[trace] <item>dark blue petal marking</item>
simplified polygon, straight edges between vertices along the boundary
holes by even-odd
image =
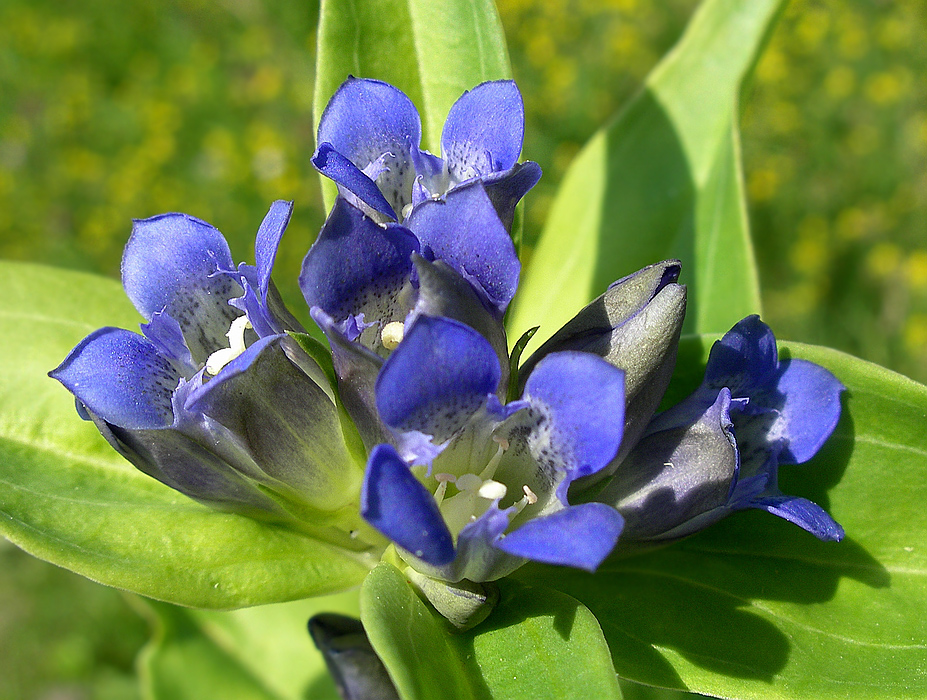
[[[364,519],[394,542],[420,559],[434,566],[442,566],[451,562],[455,555],[453,539],[443,519],[433,496],[414,476],[407,465],[392,446],[383,444],[374,448],[370,456],[361,493],[361,513]]]
[[[501,315],[515,294],[520,272],[520,265],[512,240],[479,181],[452,189],[443,200],[428,200],[417,206],[405,222],[425,247],[431,250],[435,258],[444,261],[479,289]]]
[[[413,324],[398,347],[385,362],[376,383],[376,400],[379,413],[385,423],[398,431],[417,431],[432,436],[436,443],[444,442],[459,431],[497,389],[501,373],[496,353],[486,339],[466,325],[447,319],[421,316]]]
[[[498,171],[507,170],[515,165],[522,148],[524,133],[524,108],[521,94],[513,81],[504,80],[482,83],[470,91],[465,92],[450,109],[442,134],[442,155],[452,176],[459,182]]]

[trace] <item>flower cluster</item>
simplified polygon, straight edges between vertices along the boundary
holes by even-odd
[[[331,355],[322,355],[278,297],[269,275],[292,205],[275,201],[257,234],[256,265],[233,265],[226,241],[216,229],[190,216],[171,214],[136,222],[123,262],[123,282],[130,298],[146,320],[141,335],[108,327],[90,335],[51,374],[76,395],[80,414],[92,420],[110,443],[142,471],[191,496],[213,505],[291,522],[353,547],[378,546],[386,536],[424,588],[435,581],[462,587],[503,577],[529,560],[594,570],[614,549],[686,537],[738,509],[761,508],[803,527],[822,540],[840,540],[844,532],[818,505],[778,490],[778,465],[808,461],[828,437],[839,420],[841,385],[828,371],[810,362],[778,359],[773,333],[755,316],[742,320],[712,348],[703,383],[687,400],[657,413],[673,371],[687,301],[678,260],[659,262],[614,283],[521,364],[510,353],[502,318],[518,287],[520,264],[510,235],[515,206],[541,176],[536,163],[520,162],[524,118],[521,96],[512,81],[485,82],[462,96],[449,110],[439,157],[420,149],[420,116],[404,93],[380,81],[349,78],[334,95],[321,119],[314,165],[338,184],[339,197],[303,263],[299,283],[313,319],[328,340]]]

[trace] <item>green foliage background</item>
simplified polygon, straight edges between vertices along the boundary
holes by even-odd
[[[317,9],[311,2],[168,0],[155,4],[94,0],[83,3],[6,0],[0,10],[0,256],[116,275],[131,219],[174,210],[198,215],[223,229],[239,259],[249,256],[254,233],[271,199],[295,198],[297,210],[282,249],[276,278],[296,304],[295,273],[324,216],[315,172],[311,168],[314,33]],[[788,9],[757,69],[743,116],[745,170],[766,315],[778,336],[838,347],[927,382],[927,94],[917,84],[927,65],[927,11],[920,0],[873,1],[797,0]],[[623,105],[681,31],[696,2],[627,0],[499,0],[516,78],[525,96],[528,119],[525,155],[541,163],[546,175],[527,200],[525,231],[529,253],[563,172],[585,140]],[[0,545],[0,698],[131,698],[134,652],[146,639],[144,622],[114,593]]]

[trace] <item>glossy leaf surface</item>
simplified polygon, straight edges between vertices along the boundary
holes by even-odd
[[[927,549],[927,511],[922,507],[927,488],[927,388],[872,364],[826,348],[787,343],[780,345],[780,355],[813,360],[831,369],[848,388],[842,420],[821,453],[807,464],[780,468],[780,483],[784,492],[808,497],[825,507],[844,527],[848,536],[842,543],[822,543],[793,525],[758,511],[739,512],[698,535],[656,551],[606,562],[595,575],[546,567],[524,568],[517,576],[528,582],[541,581],[579,599],[596,615],[608,640],[617,672],[626,679],[736,698],[913,698],[927,695]],[[693,341],[683,347],[676,398],[697,383],[709,342]]]
[[[452,635],[448,624],[417,596],[411,585],[397,569],[385,563],[377,567],[364,583],[361,595],[362,617],[374,647],[387,667],[404,699],[445,697],[486,699],[499,698],[615,699],[622,697],[600,627],[587,609],[568,596],[541,586],[527,586],[511,580],[500,580],[500,603],[485,621],[469,632]]]
[[[35,266],[1,263],[0,271],[7,288],[6,303],[0,314],[0,462],[0,532],[28,552],[97,581],[159,599],[192,606],[224,608],[288,600],[340,590],[359,583],[370,566],[362,557],[296,532],[245,517],[212,510],[147,477],[115,453],[89,422],[82,421],[75,412],[73,396],[47,375],[85,335],[105,324],[135,329],[140,320],[117,283],[105,278]]]
[[[547,338],[612,282],[655,261],[677,257],[683,261],[683,282],[692,283],[687,324],[697,332],[723,332],[739,319],[760,309],[758,280],[745,216],[737,123],[741,87],[782,4],[780,0],[748,2],[709,0],[701,4],[680,42],[649,75],[642,90],[610,124],[595,134],[576,158],[564,178],[515,302],[511,338],[540,323],[541,329],[532,345]]]

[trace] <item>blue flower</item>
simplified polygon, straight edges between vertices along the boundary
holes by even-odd
[[[776,484],[779,464],[800,464],[812,458],[832,433],[841,415],[840,395],[844,388],[830,372],[816,364],[798,359],[779,361],[773,332],[754,315],[741,321],[712,347],[702,385],[683,402],[656,416],[596,500],[613,505],[627,521],[621,544],[651,541],[667,541],[691,534],[739,509],[759,508],[789,521],[826,541],[843,539],[844,531],[821,507],[802,497],[783,495]]]
[[[414,320],[401,343],[384,364],[374,385],[377,408],[393,439],[371,450],[361,497],[362,516],[401,548],[402,556],[418,571],[445,581],[488,581],[504,576],[528,560],[567,565],[593,571],[612,549],[622,529],[622,518],[613,508],[597,503],[570,505],[567,495],[571,483],[605,468],[617,454],[623,432],[624,373],[593,354],[563,351],[548,355],[533,369],[520,399],[503,406],[499,400],[501,371],[497,353],[482,335],[459,321],[422,315]]]
[[[348,452],[332,389],[323,371],[288,333],[302,330],[281,302],[269,276],[278,245],[289,219],[292,203],[279,201],[272,205],[257,234],[256,265],[234,266],[226,240],[218,230],[198,219],[182,214],[167,214],[135,222],[123,259],[122,278],[128,296],[145,319],[141,335],[118,328],[103,328],[86,337],[50,375],[75,394],[81,415],[92,420],[114,448],[145,473],[194,498],[215,506],[257,515],[322,524],[357,498],[362,465]]]
[[[461,321],[481,333],[495,350],[503,373],[501,384],[508,386],[508,351],[502,317],[517,288],[520,266],[513,244],[481,183],[477,181],[456,188],[443,199],[423,202],[402,225],[394,223],[378,224],[340,196],[318,237],[303,262],[299,283],[314,318],[330,340],[341,399],[352,415],[368,450],[387,439],[390,432],[375,409],[374,384],[385,357],[398,345],[407,326],[419,315],[441,316]]]
[[[463,94],[450,109],[442,134],[440,158],[420,149],[421,125],[417,110],[407,96],[395,87],[381,81],[349,77],[336,91],[321,117],[317,139],[318,147],[312,159],[314,167],[338,184],[340,194],[380,223],[404,220],[421,202],[440,197],[462,184],[476,180],[481,181],[506,230],[511,228],[515,205],[538,180],[542,171],[534,162],[517,163],[524,136],[524,108],[520,93],[513,81],[486,82]]]

